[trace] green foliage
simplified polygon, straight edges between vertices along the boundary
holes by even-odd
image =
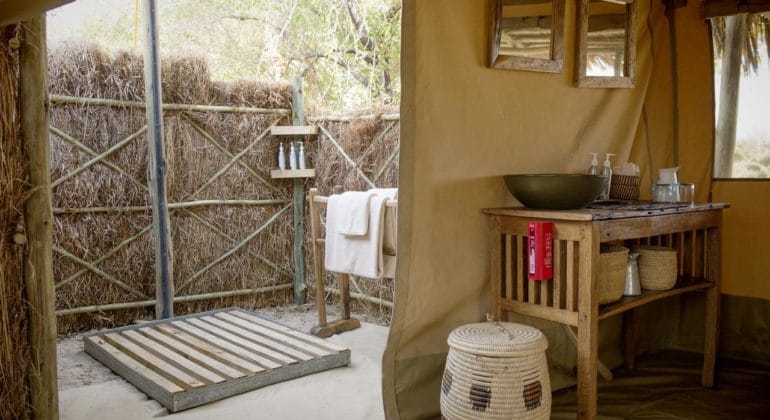
[[[761,141],[739,141],[736,146],[736,151],[734,159],[734,166],[732,176],[734,178],[770,178],[770,142],[767,140]]]
[[[291,79],[299,75],[305,79],[306,95],[316,106],[335,111],[376,105],[397,104],[400,93],[399,65],[401,0],[168,0],[160,2],[159,19],[161,51],[187,55],[204,55],[208,60],[212,77],[221,80],[250,79]],[[84,38],[95,40],[106,48],[114,50],[134,47],[134,2],[123,2],[115,7],[126,8],[125,13],[101,15],[97,13],[81,31]],[[140,25],[138,47],[142,47],[142,29]]]

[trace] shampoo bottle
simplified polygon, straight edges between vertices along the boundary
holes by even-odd
[[[299,169],[306,169],[306,163],[304,147],[303,142],[299,142]]]
[[[296,152],[293,141],[290,146],[289,156],[290,162],[290,167],[293,171],[294,170],[298,169],[297,160],[297,156]]]
[[[285,152],[284,148],[283,143],[280,143],[278,157],[278,166],[280,170],[285,170],[286,168]]]
[[[606,187],[602,189],[602,194],[600,195],[600,199],[605,200],[609,200],[610,195],[612,172],[610,157],[616,155],[611,153],[607,153],[605,161],[603,162],[603,166],[601,174],[605,178]]]
[[[592,156],[591,165],[588,171],[588,174],[595,175],[599,175],[599,168],[598,164],[597,153],[593,152],[592,152],[588,154]]]

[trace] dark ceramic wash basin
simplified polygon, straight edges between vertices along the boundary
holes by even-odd
[[[579,174],[516,174],[503,176],[507,187],[511,194],[526,207],[534,209],[550,209],[559,210],[584,208],[598,197],[601,191],[605,178],[597,175]]]

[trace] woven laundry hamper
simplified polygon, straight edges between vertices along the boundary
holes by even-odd
[[[539,330],[525,325],[510,323],[487,322],[465,325],[453,330],[448,339],[449,351],[442,381],[440,400],[442,417],[448,420],[505,419],[549,419],[551,409],[551,388],[545,353],[548,344],[546,338]]]

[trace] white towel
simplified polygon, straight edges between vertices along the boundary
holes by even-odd
[[[385,211],[383,233],[383,249],[390,250],[397,254],[397,207],[386,207]],[[396,265],[397,259],[397,255],[383,255],[383,266],[382,277],[389,278],[395,278]],[[372,189],[368,191],[378,195],[386,196],[389,200],[397,200],[398,196],[398,188],[384,188],[382,189]]]
[[[369,208],[369,203],[373,193],[369,191],[362,192],[358,191],[349,191],[344,193],[340,196],[336,211],[336,228],[338,233],[349,236],[365,236],[368,230],[370,209]]]
[[[327,207],[327,216],[325,250],[325,256],[324,260],[326,270],[341,273],[347,273],[363,277],[377,279],[382,278],[384,267],[382,248],[383,244],[383,230],[385,210],[385,204],[389,197],[372,194],[369,200],[369,224],[366,235],[356,236],[347,236],[340,234],[337,227],[338,213],[340,209],[341,195],[330,195]]]

